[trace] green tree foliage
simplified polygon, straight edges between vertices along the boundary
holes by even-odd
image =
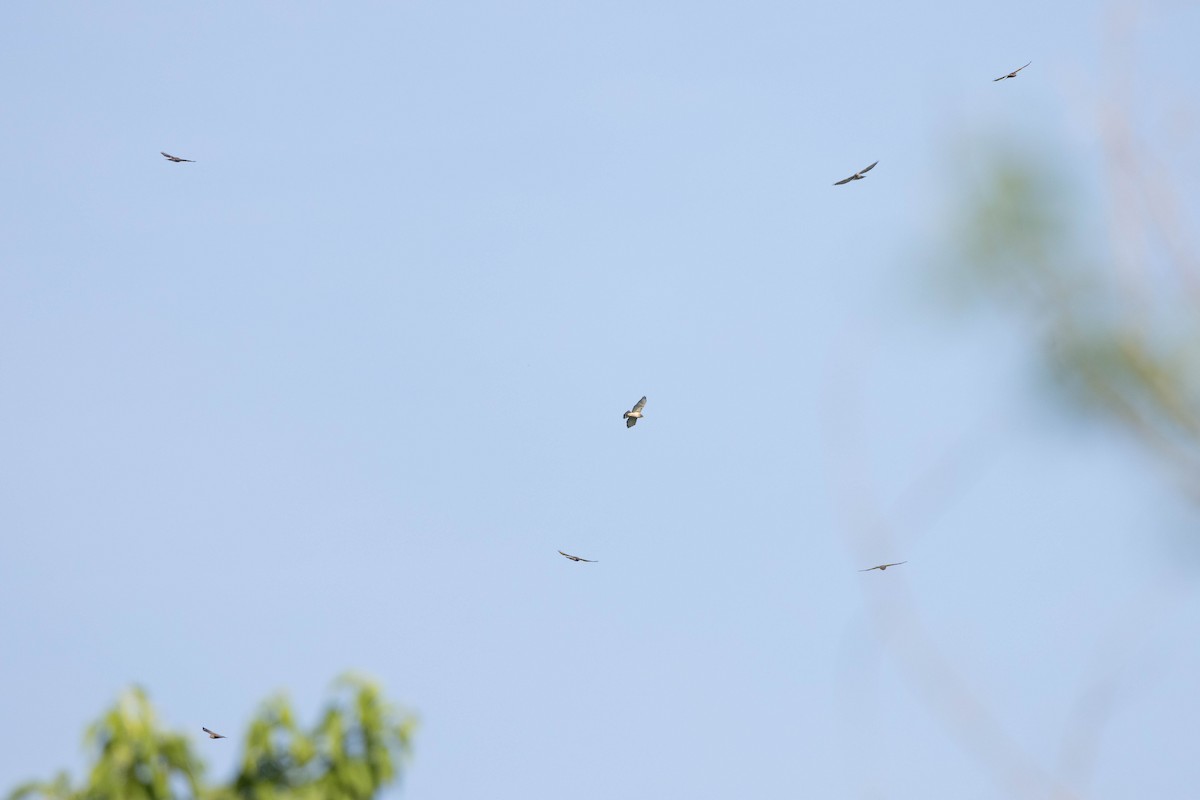
[[[410,753],[414,719],[387,703],[377,686],[361,678],[345,677],[336,682],[334,695],[311,730],[302,729],[286,697],[278,696],[267,701],[243,738],[241,764],[233,780],[225,785],[207,785],[203,779],[205,770],[190,737],[162,729],[143,690],[131,689],[87,731],[86,744],[94,761],[85,784],[73,787],[67,773],[61,773],[52,780],[21,785],[8,795],[8,800],[178,800],[369,800],[399,778],[401,766]]]
[[[1127,212],[1114,223],[1116,244],[1129,240],[1139,246],[1088,247],[1062,186],[1065,182],[1039,159],[1010,155],[997,158],[990,174],[957,208],[959,239],[949,266],[955,285],[968,289],[962,296],[995,303],[1022,316],[1024,323],[1041,332],[1044,361],[1053,384],[1072,410],[1098,412],[1100,417],[1131,433],[1167,464],[1194,499],[1200,500],[1200,322],[1200,273],[1195,272],[1195,259],[1172,241],[1172,231],[1147,211],[1141,216]]]

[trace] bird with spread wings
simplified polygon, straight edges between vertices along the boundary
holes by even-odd
[[[851,176],[835,183],[834,186],[842,185],[852,181],[862,180],[867,172],[874,168],[879,162],[877,161]]]
[[[598,563],[596,560],[587,559],[566,553],[560,550],[558,552],[563,556],[568,559],[575,562]]]
[[[889,567],[895,566],[907,563],[907,561],[903,562],[896,562],[878,565],[870,568],[859,570],[860,571],[871,571],[876,570],[885,571]]]
[[[1033,62],[1028,62],[1027,64],[1013,71],[998,78],[997,78],[992,82],[996,82],[1007,79],[1015,78],[1020,71],[1029,66]]]
[[[633,407],[631,410],[624,413],[623,417],[626,421],[627,428],[631,428],[636,424],[637,420],[643,417],[643,410],[648,400],[644,395]]]
[[[180,163],[184,162],[191,163],[195,163],[194,160],[179,157],[160,151],[160,154],[170,161],[176,163]]]

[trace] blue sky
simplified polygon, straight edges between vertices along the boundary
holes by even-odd
[[[373,676],[423,720],[403,797],[1010,797],[1011,759],[954,728],[955,694],[928,664],[942,658],[1020,752],[1017,762],[1100,797],[1173,796],[1200,777],[1192,752],[1200,710],[1194,558],[1176,566],[1191,516],[1153,464],[1125,441],[1065,425],[1040,401],[1028,335],[1002,319],[956,319],[928,301],[929,263],[947,239],[955,157],[982,160],[998,141],[1046,152],[1087,193],[1099,180],[1094,118],[1106,18],[1092,3],[1003,4],[571,3],[10,4],[0,36],[0,146],[0,419],[0,715],[12,731],[0,753],[0,787],[81,765],[80,732],[127,684],[143,683],[168,725],[230,732],[231,742],[200,742],[216,777],[230,774],[237,736],[263,697],[282,688],[313,712],[336,675],[351,668]],[[1195,73],[1196,10],[1166,5],[1141,17],[1138,84],[1158,93]],[[1077,711],[1098,685],[1115,687],[1086,780],[1061,753]],[[862,540],[850,532],[856,513],[890,518],[892,535]],[[645,393],[647,419],[627,431],[620,414]],[[834,189],[831,183],[878,159],[869,179]],[[860,574],[859,567],[906,558],[900,570]],[[1019,81],[990,80],[1032,59]],[[569,564],[557,548],[601,561]],[[198,162],[168,164],[160,149]]]

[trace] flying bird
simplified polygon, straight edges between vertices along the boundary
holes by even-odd
[[[995,82],[1016,77],[1019,72],[1031,64],[1033,62],[1029,62],[1020,68],[998,78],[994,79],[994,83]]]
[[[633,407],[631,410],[624,413],[623,417],[626,421],[627,428],[631,428],[636,424],[637,420],[643,417],[643,410],[647,399],[644,395]]]
[[[870,165],[851,176],[834,184],[836,186],[845,184],[851,181],[855,181],[863,179],[866,173],[879,163],[878,160]]]
[[[217,733],[205,727],[202,727],[202,731],[206,733],[210,739],[228,738],[225,736]]]
[[[876,570],[885,571],[889,567],[895,566],[907,563],[907,561],[903,562],[896,562],[885,564],[878,565],[867,569],[859,570],[860,571],[869,571]]]
[[[170,161],[177,163],[183,162],[194,163],[194,160],[182,158],[160,151],[163,156]]]
[[[560,550],[558,552],[566,558],[575,562],[598,563],[596,560],[592,560],[579,557],[574,555],[568,554]]]

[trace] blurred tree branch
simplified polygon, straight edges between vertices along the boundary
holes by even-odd
[[[1075,244],[1081,238],[1063,218],[1063,182],[1034,158],[1005,154],[998,157],[989,176],[959,208],[959,220],[950,224],[958,231],[948,262],[954,284],[964,290],[959,297],[993,304],[1016,313],[1042,333],[1042,364],[1055,391],[1073,413],[1088,412],[1132,434],[1167,466],[1192,499],[1200,502],[1200,317],[1196,313],[1193,260],[1175,237],[1155,250],[1167,264],[1141,263],[1136,268],[1122,267],[1114,255],[1107,269],[1099,265]],[[1122,223],[1140,226],[1134,238],[1150,242],[1170,226],[1154,225],[1148,217]],[[1141,276],[1136,292],[1129,284],[1132,275]],[[1124,131],[1112,135],[1121,138],[1130,135]]]
[[[1038,362],[1050,394],[1073,419],[1084,419],[1130,436],[1161,464],[1193,503],[1200,503],[1200,264],[1186,219],[1197,199],[1186,194],[1195,184],[1170,180],[1162,164],[1180,165],[1181,153],[1155,159],[1144,115],[1133,113],[1128,75],[1136,73],[1125,51],[1105,60],[1115,74],[1105,85],[1105,109],[1096,130],[1102,145],[1102,180],[1096,197],[1110,206],[1108,223],[1090,220],[1083,197],[1070,191],[1073,184],[1045,154],[999,148],[975,181],[961,181],[972,170],[953,170],[956,182],[945,226],[952,236],[942,242],[938,286],[951,289],[961,308],[995,308],[1035,334]],[[1129,687],[1129,659],[1147,619],[1179,605],[1179,586],[1151,584],[1131,624],[1113,627],[1111,649],[1125,658],[1107,658],[1098,678],[1082,687],[1062,735],[1059,771],[1049,770],[1003,729],[971,682],[940,649],[899,575],[885,596],[866,595],[879,639],[895,658],[900,672],[934,714],[998,784],[1017,797],[1075,797],[1089,786],[1104,726]],[[867,466],[853,409],[861,396],[851,382],[861,359],[841,358],[830,391],[831,478],[849,543],[865,564],[880,553],[892,553],[897,520],[884,512],[867,483]],[[1129,44],[1133,7],[1117,5],[1111,21],[1116,48]],[[936,481],[941,496],[929,495],[928,508],[948,502],[947,483]]]

